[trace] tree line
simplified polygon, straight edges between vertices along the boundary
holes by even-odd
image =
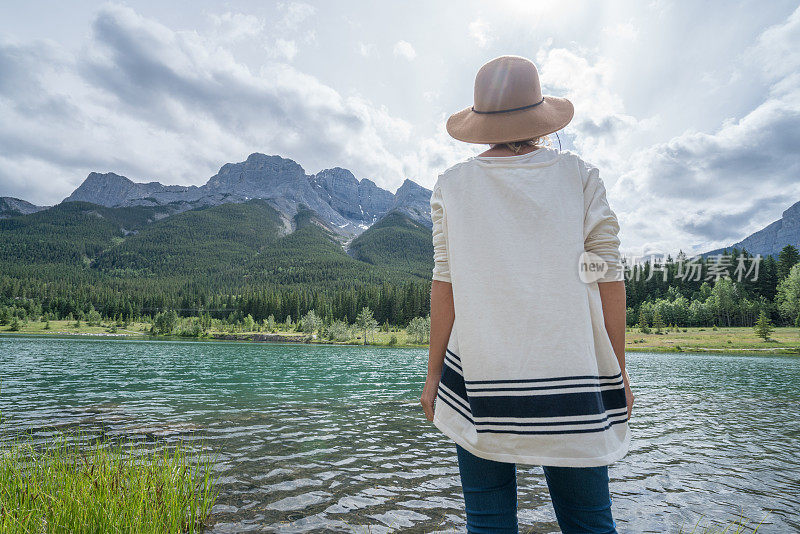
[[[715,255],[688,259],[685,254],[653,259],[626,266],[627,312],[627,325],[661,328],[667,325],[684,326],[754,326],[762,313],[769,321],[783,325],[800,325],[800,270],[798,249],[788,244],[779,254],[777,259],[771,256],[759,257],[737,248]]]
[[[205,317],[229,324],[241,324],[249,316],[258,324],[271,317],[296,322],[312,311],[328,325],[338,320],[349,325],[356,323],[359,313],[365,308],[371,310],[377,323],[405,327],[415,318],[428,316],[430,312],[430,281],[413,279],[379,284],[339,281],[334,287],[251,283],[244,283],[237,294],[202,279],[168,278],[134,278],[88,275],[67,269],[39,277],[32,268],[27,274],[20,271],[0,274],[0,324],[8,324],[14,318],[85,319],[96,314],[103,318],[131,322],[139,320],[152,321],[157,314],[172,310],[179,317]],[[675,259],[669,256],[626,265],[627,321],[629,325],[722,326],[754,326],[762,312],[775,324],[800,325],[800,253],[790,244],[777,257],[756,258],[743,250],[733,249],[717,256],[690,258],[681,253]],[[742,264],[744,257],[749,276],[736,277],[735,267]],[[757,272],[753,272],[752,265],[757,260]]]

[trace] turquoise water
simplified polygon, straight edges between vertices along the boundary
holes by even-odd
[[[182,438],[204,443],[219,453],[218,471],[222,493],[215,509],[212,532],[463,532],[464,520],[454,445],[424,418],[418,405],[428,352],[417,349],[167,341],[148,341],[0,336],[0,410],[3,416],[2,439],[7,440],[24,429],[43,441],[59,430],[79,428],[113,436],[161,442]],[[697,522],[733,520],[741,513],[758,523],[767,515],[759,533],[799,532],[800,526],[800,357],[636,353],[627,355],[636,401],[631,425],[633,438],[630,454],[610,467],[613,508],[620,532],[677,532],[683,523],[690,532]],[[525,532],[558,532],[540,466],[518,466],[520,531]]]

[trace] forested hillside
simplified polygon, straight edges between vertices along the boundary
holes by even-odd
[[[174,309],[184,316],[206,316],[238,322],[250,315],[253,321],[298,319],[312,310],[325,321],[341,319],[352,323],[363,307],[369,307],[378,322],[405,326],[415,317],[428,315],[432,256],[431,229],[400,211],[392,211],[350,242],[302,204],[290,220],[262,198],[243,202],[207,206],[185,211],[169,204],[150,206],[106,207],[85,202],[65,202],[45,210],[0,220],[0,324],[6,324],[11,317],[81,318],[94,309],[105,317],[131,320]],[[666,326],[752,326],[762,311],[776,324],[796,324],[800,315],[800,270],[797,249],[787,245],[776,259],[770,256],[757,260],[744,250],[734,249],[722,256],[680,257],[638,264],[627,268],[628,324],[646,328]]]
[[[353,241],[350,246],[350,254],[355,258],[373,265],[380,265],[402,272],[410,273],[423,278],[429,277],[432,267],[433,250],[431,229],[413,220],[401,213],[393,212],[372,226]]]
[[[272,314],[282,320],[289,316],[295,320],[312,309],[324,317],[336,317],[352,321],[364,306],[375,311],[376,320],[404,325],[414,317],[427,314],[429,285],[424,268],[359,261],[347,254],[342,245],[342,237],[331,232],[313,211],[301,208],[291,222],[286,220],[266,201],[255,199],[242,203],[203,207],[170,215],[170,206],[105,207],[84,202],[65,202],[42,212],[0,220],[0,305],[8,309],[6,315],[24,316],[48,314],[54,318],[80,317],[93,308],[104,316],[130,318],[155,314],[166,309],[177,309],[183,316],[204,314],[234,320],[251,313],[258,321]],[[430,230],[418,237],[430,241]]]

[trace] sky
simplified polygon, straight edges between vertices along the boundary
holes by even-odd
[[[309,175],[339,165],[394,192],[407,177],[430,189],[443,170],[489,147],[456,142],[444,131],[447,116],[472,104],[474,76],[482,64],[506,53],[528,57],[538,66],[544,93],[569,98],[575,106],[575,118],[559,135],[560,144],[599,168],[611,206],[620,220],[622,247],[626,254],[698,252],[730,244],[780,218],[782,211],[800,199],[800,9],[795,2],[666,1],[580,2],[542,0],[358,2],[232,1],[43,2],[33,0],[0,5],[0,196],[13,196],[41,205],[54,205],[70,194],[90,172],[115,172],[138,182],[157,180],[164,184],[203,185],[224,163],[244,161],[251,152],[277,154],[299,162]]]

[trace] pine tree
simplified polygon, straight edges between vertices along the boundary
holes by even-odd
[[[641,332],[646,334],[650,333],[650,329],[649,329],[647,320],[643,308],[640,308],[638,323],[638,327]]]
[[[757,335],[766,341],[768,341],[773,330],[771,323],[765,312],[761,309],[758,319],[754,328]]]
[[[662,333],[662,330],[665,326],[661,316],[658,310],[659,309],[655,309],[653,315],[653,326],[655,329],[655,333],[660,334]]]
[[[787,245],[779,252],[777,269],[778,273],[778,279],[781,280],[785,278],[789,273],[792,267],[800,261],[800,253],[793,245]]]

